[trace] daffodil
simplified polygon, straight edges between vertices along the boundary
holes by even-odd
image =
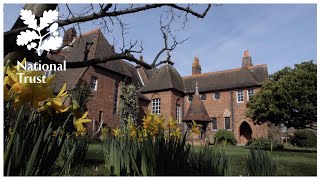
[[[69,108],[70,107],[65,106],[62,101],[63,98],[66,98],[67,94],[67,91],[65,91],[66,87],[66,82],[60,91],[57,96],[52,98],[48,101],[41,107],[37,110],[40,111],[40,112],[46,110],[50,107],[53,107],[56,111],[58,113],[66,112]]]
[[[83,127],[83,123],[88,123],[92,121],[90,119],[86,119],[86,118],[88,114],[88,112],[86,112],[80,117],[74,116],[74,120],[73,122],[75,129],[76,127],[76,132],[80,133],[85,132],[86,132],[86,130],[84,126]]]
[[[192,133],[199,134],[200,134],[200,131],[196,122],[194,121],[191,122],[193,123],[191,129]]]
[[[180,138],[181,136],[181,129],[180,128],[176,128],[174,132],[173,131],[173,136]]]
[[[122,136],[120,135],[122,134],[120,129],[119,128],[115,128],[114,130],[113,128],[113,135],[116,137]]]
[[[130,124],[130,135],[132,138],[136,138],[137,136],[137,130],[134,124]]]
[[[105,137],[103,138],[107,137],[108,131],[108,130],[106,127],[102,127],[101,129],[101,133],[102,137]]]
[[[30,104],[32,107],[37,108],[45,101],[49,99],[52,95],[52,89],[50,86],[54,77],[54,76],[49,77],[45,78],[45,83],[31,83],[28,81],[22,81],[26,77],[33,78],[39,76],[43,76],[45,73],[38,71],[27,71],[20,69],[16,66],[9,65],[6,70],[6,74],[4,78],[4,91],[5,95],[4,96],[6,100],[13,98],[13,105],[15,109],[20,108],[22,104]],[[26,58],[20,63],[25,64]]]
[[[167,128],[171,129],[175,129],[176,127],[177,121],[175,120],[171,117],[170,116],[169,121],[167,127]]]

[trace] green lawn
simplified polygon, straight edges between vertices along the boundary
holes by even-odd
[[[298,150],[293,151],[273,151],[272,154],[273,157],[278,160],[278,176],[317,176],[317,154],[315,151],[305,152],[297,152]],[[100,144],[90,144],[89,147],[85,163],[77,166],[71,170],[71,175],[108,175],[108,170],[104,168],[103,156],[102,147]],[[238,176],[240,175],[245,176],[247,175],[245,171],[246,165],[246,159],[250,150],[245,147],[237,146],[225,146],[226,153],[231,155],[231,161],[230,168],[232,176]],[[196,146],[194,150],[199,151],[200,147]]]

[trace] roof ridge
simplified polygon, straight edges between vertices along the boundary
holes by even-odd
[[[96,28],[96,29],[91,30],[82,34],[81,34],[75,38],[78,38],[89,35],[93,33],[96,33],[100,31],[100,28]]]
[[[258,84],[259,82],[254,75],[249,69],[250,68],[246,67],[245,68],[253,78]]]
[[[232,72],[238,71],[244,68],[234,68],[232,69],[222,70],[218,71],[210,72],[199,74],[185,76],[181,77],[184,79],[196,77],[199,77],[207,75],[218,74],[230,72]],[[266,66],[266,64],[261,64],[253,66],[250,67],[246,67],[251,69],[254,68],[264,66]]]
[[[94,47],[93,50],[93,58],[97,57],[96,56],[96,50],[98,45],[99,39],[101,32],[99,28],[97,32],[97,37],[95,38],[96,42]]]

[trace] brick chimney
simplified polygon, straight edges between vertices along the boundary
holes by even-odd
[[[75,37],[77,36],[77,33],[74,27],[67,29],[64,34],[63,41],[63,45],[70,45]]]
[[[252,61],[252,59],[250,55],[249,56],[249,52],[250,51],[246,50],[244,51],[244,55],[242,59],[242,67],[253,66]]]
[[[192,75],[201,74],[201,65],[199,64],[199,60],[197,56],[196,58],[195,56],[194,61],[192,65]]]

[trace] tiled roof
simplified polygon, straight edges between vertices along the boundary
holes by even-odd
[[[216,90],[232,89],[244,87],[257,86],[261,85],[263,81],[268,79],[267,65],[262,65],[253,66],[249,67],[239,68],[229,70],[214,72],[200,74],[196,75],[188,76],[183,77],[185,88],[185,93],[195,93],[195,85],[198,81],[199,88],[199,92],[215,91]]]
[[[191,120],[198,121],[203,121],[210,122],[211,120],[200,97],[200,95],[198,91],[196,90],[195,94],[193,96],[191,103],[185,116],[182,121],[184,122],[193,121]]]
[[[107,57],[115,53],[114,52],[111,46],[105,38],[100,29],[96,29],[89,32],[83,34],[75,38],[74,42],[72,43],[72,47],[67,47],[62,50],[59,54],[54,55],[50,55],[50,58],[59,61],[65,60],[69,62],[76,62],[84,60],[84,52],[86,44],[93,42],[93,45],[89,49],[88,60],[92,59],[99,58]],[[57,72],[56,79],[53,86],[55,92],[58,92],[60,87],[62,87],[63,83],[67,83],[67,90],[73,89],[78,81],[83,75],[88,68],[87,66],[83,68],[73,68],[66,71]],[[117,60],[113,61],[109,61],[105,63],[102,63],[95,65],[106,69],[115,72],[127,77],[132,78],[135,84],[140,87],[141,82],[134,73],[134,66],[121,60]]]
[[[153,74],[151,78],[147,84],[141,88],[140,92],[144,93],[154,91],[159,91],[169,89],[173,89],[182,92],[184,92],[184,86],[182,78],[175,68],[172,65],[168,64],[164,64],[166,65],[162,65],[158,71],[154,70]]]

